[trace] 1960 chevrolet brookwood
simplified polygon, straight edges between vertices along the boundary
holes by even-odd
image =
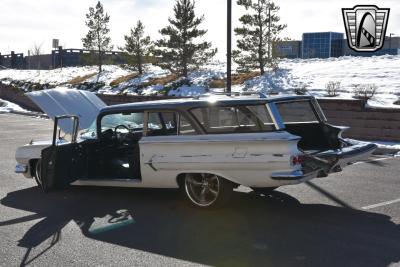
[[[377,148],[374,144],[350,141],[340,136],[347,127],[330,126],[316,100],[310,96],[263,98],[216,96],[144,102],[111,106],[106,106],[95,94],[85,91],[67,90],[46,90],[29,93],[29,97],[55,121],[53,139],[46,142],[32,142],[18,149],[16,153],[17,166],[15,171],[34,178],[45,192],[65,188],[70,184],[77,185],[165,188],[180,188],[189,202],[196,206],[205,208],[221,205],[227,201],[235,187],[243,185],[261,193],[281,186],[300,183],[316,177],[324,177],[333,172],[340,172],[342,168],[354,162],[365,159]]]

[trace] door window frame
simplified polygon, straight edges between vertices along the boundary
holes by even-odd
[[[149,136],[147,135],[148,131],[149,114],[152,113],[164,113],[162,112],[169,113],[176,113],[177,115],[176,128],[177,126],[176,135],[157,135],[157,137],[162,136],[181,136],[180,129],[181,116],[183,116],[191,125],[195,131],[195,135],[198,135],[202,133],[199,129],[197,124],[193,122],[193,120],[183,112],[179,110],[167,109],[150,109],[144,111],[144,120],[143,133],[143,137],[152,137],[152,135]]]
[[[71,137],[71,143],[75,143],[77,142],[77,138],[79,127],[79,117],[75,115],[64,115],[60,116],[56,116],[54,119],[53,137],[52,140],[52,146],[56,146],[57,144],[57,139],[58,125],[59,121],[65,119],[70,119],[73,121]]]

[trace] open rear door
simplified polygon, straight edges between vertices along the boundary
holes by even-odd
[[[42,150],[41,157],[41,174],[40,180],[42,188],[45,192],[66,188],[69,184],[83,176],[86,172],[86,158],[82,144],[77,143],[76,139],[79,122],[79,118],[76,116],[67,115],[63,116],[59,116],[55,117],[55,120],[53,136],[53,141],[51,146]],[[67,120],[72,121],[72,126],[73,128],[71,136],[71,141],[69,142],[61,140],[57,137],[58,123],[63,120]]]

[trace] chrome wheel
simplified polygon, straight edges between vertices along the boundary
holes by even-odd
[[[185,179],[185,183],[184,185],[186,194],[193,204],[202,207],[206,207],[212,205],[217,199],[220,193],[221,186],[219,177],[215,175],[211,174],[187,174]]]

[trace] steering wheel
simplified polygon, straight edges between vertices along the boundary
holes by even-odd
[[[132,132],[132,130],[125,125],[119,125],[114,128],[114,135],[117,140],[122,144],[127,143],[125,142],[131,143],[129,142],[137,141],[137,137],[136,137],[134,132]],[[122,134],[117,132],[118,128],[124,128],[128,131],[127,133],[122,135]]]
[[[122,125],[118,125],[114,128],[114,132],[116,136],[117,134],[118,127],[119,128],[125,128],[129,133],[130,131],[130,129],[125,125],[124,125],[120,124]]]

